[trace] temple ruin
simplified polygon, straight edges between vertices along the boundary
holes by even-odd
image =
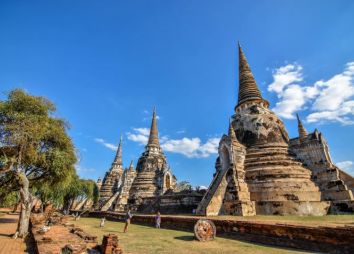
[[[224,135],[220,141],[214,178],[197,210],[199,215],[220,215],[224,214],[235,215],[275,214],[284,215],[324,215],[330,212],[353,212],[353,193],[346,183],[347,178],[352,185],[352,178],[348,174],[342,178],[343,172],[334,165],[330,157],[328,146],[322,135],[316,130],[309,135],[298,117],[299,138],[289,140],[288,134],[283,123],[269,108],[269,102],[262,97],[242,49],[239,44],[239,86],[238,101],[235,107],[235,114],[232,116],[228,135]]]
[[[338,168],[332,161],[327,143],[323,135],[317,129],[308,134],[299,116],[297,116],[299,137],[290,139],[283,123],[269,108],[269,102],[263,98],[242,49],[239,44],[239,81],[238,100],[229,123],[228,134],[222,136],[218,149],[218,156],[215,166],[216,170],[212,181],[208,189],[205,193],[198,191],[176,189],[176,178],[172,173],[159,142],[156,112],[154,108],[149,137],[145,150],[140,157],[134,171],[133,161],[127,169],[123,169],[122,154],[122,138],[119,144],[115,158],[110,169],[106,174],[103,180],[96,183],[100,189],[100,198],[98,208],[102,211],[125,211],[129,208],[136,212],[151,213],[159,211],[166,213],[191,213],[195,208],[198,215],[233,215],[250,216],[258,214],[299,215],[324,215],[330,213],[345,213],[354,211],[354,200],[353,196],[354,178]],[[86,207],[85,203],[79,207]]]
[[[139,159],[137,165],[136,172],[137,170],[137,175],[131,187],[130,192],[130,203],[136,205],[140,203],[143,198],[151,197],[160,196],[170,189],[174,189],[176,182],[176,177],[173,175],[168,163],[159,143],[157,124],[156,115],[156,110],[154,109],[148,142],[143,153]]]
[[[151,213],[159,211],[166,213],[173,213],[177,212],[184,213],[191,213],[197,206],[204,194],[200,191],[186,190],[181,191],[175,188],[177,180],[168,164],[165,156],[159,142],[157,123],[156,110],[154,109],[148,142],[143,153],[139,158],[135,171],[133,161],[127,169],[123,169],[122,154],[122,138],[119,144],[115,158],[110,169],[105,175],[103,181],[98,180],[97,185],[100,189],[100,198],[99,203],[96,209],[103,211],[112,211],[123,212],[129,209],[140,212]]]

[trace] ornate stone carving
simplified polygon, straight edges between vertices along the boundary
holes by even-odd
[[[209,220],[201,219],[197,221],[194,227],[194,234],[197,240],[202,241],[202,242],[214,240],[214,239],[216,235],[216,228],[213,222]]]

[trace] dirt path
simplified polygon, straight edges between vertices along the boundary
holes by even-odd
[[[0,254],[21,254],[28,253],[24,250],[26,250],[26,246],[24,242],[20,239],[12,239],[11,236],[15,233],[17,225],[18,218],[18,214],[6,214],[0,217]]]

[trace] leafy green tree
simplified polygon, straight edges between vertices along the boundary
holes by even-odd
[[[6,207],[6,208],[15,206],[18,202],[19,201],[18,192],[14,191],[9,192],[6,190],[0,190],[0,207]]]
[[[76,162],[76,156],[73,144],[66,131],[68,126],[64,120],[54,116],[55,110],[54,104],[45,98],[36,96],[32,96],[20,89],[15,89],[9,93],[6,99],[0,101],[0,186],[6,186],[8,191],[19,191],[19,195],[21,204],[21,211],[17,230],[19,237],[24,237],[28,232],[29,219],[32,206],[33,196],[31,191],[35,189],[38,190],[45,185],[50,186],[67,181],[76,174],[74,166]]]
[[[94,203],[98,201],[99,193],[97,186],[95,182],[91,180],[80,179],[78,177],[74,178],[73,177],[71,184],[64,191],[63,209],[64,211],[68,211],[72,206],[74,201],[82,201],[86,199],[91,199]]]
[[[76,174],[70,178],[69,181],[59,182],[54,185],[45,184],[39,187],[40,188],[34,191],[35,196],[41,200],[43,205],[51,204],[58,208],[60,208],[64,211],[68,211],[72,206],[75,201],[81,202],[87,199],[97,202],[99,193],[97,186],[95,182],[91,180],[80,179]]]

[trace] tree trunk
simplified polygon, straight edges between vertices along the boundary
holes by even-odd
[[[64,198],[63,212],[64,211],[68,213],[70,212],[70,208],[72,204],[72,198],[71,198],[67,196]]]
[[[18,231],[18,237],[23,238],[28,234],[29,225],[29,221],[32,207],[32,198],[31,194],[29,190],[29,182],[25,174],[21,172],[18,172],[17,175],[19,179],[20,187],[20,194],[21,210],[19,219],[18,224],[17,233]]]

